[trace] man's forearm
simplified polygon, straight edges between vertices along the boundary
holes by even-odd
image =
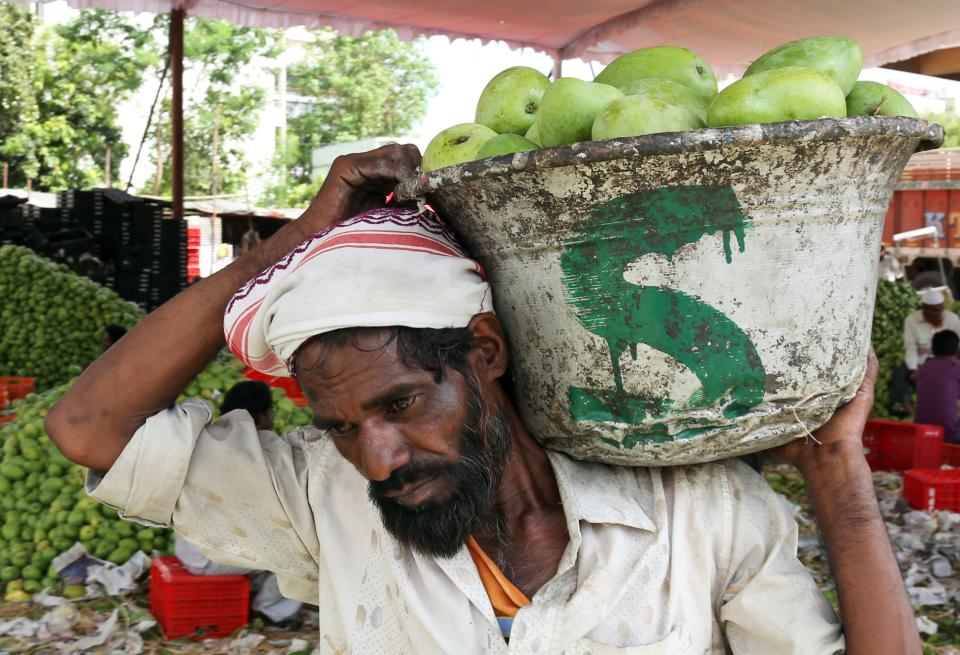
[[[920,644],[915,622],[898,565],[891,548],[876,499],[870,471],[857,443],[833,443],[812,450],[816,453],[801,468],[815,508],[817,522],[827,549],[836,583],[847,645],[846,654],[897,655],[920,653]]]
[[[307,224],[295,221],[287,224],[272,237],[222,270],[188,288],[153,312],[87,368],[71,389],[50,412],[47,423],[48,432],[67,456],[89,467],[104,470],[110,467],[136,429],[151,415],[173,403],[178,395],[212,359],[225,344],[222,323],[225,306],[234,292],[248,280],[281,258],[308,235]]]

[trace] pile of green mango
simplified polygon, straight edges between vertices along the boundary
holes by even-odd
[[[628,52],[614,60],[592,81],[561,77],[552,82],[538,70],[521,66],[506,69],[489,81],[479,98],[473,123],[460,123],[438,133],[424,151],[423,170],[428,171],[468,161],[591,140],[602,140],[713,127],[849,116],[917,116],[917,112],[901,94],[888,86],[858,79],[864,61],[859,45],[851,39],[834,36],[819,36],[794,41],[770,50],[752,63],[741,78],[718,93],[717,79],[711,66],[693,51],[679,46],[656,46]]]
[[[56,264],[23,247],[3,244],[0,248],[0,376],[35,377],[37,390],[43,390],[68,382],[101,353],[101,336],[105,325],[114,324],[130,327],[143,316],[143,311],[135,305],[123,300],[114,292],[97,284],[85,277],[75,275],[64,265]]]
[[[73,464],[63,456],[45,433],[44,418],[49,408],[67,391],[69,383],[40,394],[30,394],[27,398],[14,401],[8,411],[16,413],[16,420],[0,426],[1,458],[0,463],[0,581],[5,587],[5,600],[22,600],[44,588],[58,588],[57,572],[51,565],[53,558],[79,542],[93,555],[121,565],[137,551],[168,553],[174,545],[167,530],[149,528],[119,519],[116,511],[88,497],[83,488],[85,469]],[[65,589],[68,596],[83,590]]]
[[[52,588],[67,596],[85,593],[83,588],[69,587],[61,589],[51,561],[78,541],[94,556],[119,564],[126,562],[136,551],[142,550],[149,555],[172,553],[174,541],[170,530],[146,527],[119,519],[116,511],[88,497],[82,487],[86,469],[65,459],[44,431],[44,419],[48,410],[69,389],[69,382],[40,394],[32,394],[11,404],[5,414],[16,414],[16,419],[0,426],[0,560],[0,581],[7,601],[25,600],[43,588]],[[188,396],[208,399],[218,410],[226,391],[236,383],[246,379],[240,373],[242,364],[228,355],[221,355],[194,380],[181,398]],[[280,389],[274,389],[275,429],[281,433],[294,427],[308,425],[312,418],[309,409],[296,407]]]
[[[873,346],[879,361],[879,372],[875,390],[875,402],[872,414],[873,418],[894,419],[889,386],[893,370],[904,362],[903,326],[904,320],[909,314],[920,308],[920,296],[909,285],[879,280],[877,288],[871,338]]]

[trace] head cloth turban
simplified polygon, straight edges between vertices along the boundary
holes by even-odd
[[[389,208],[370,211],[312,235],[279,261],[241,287],[227,305],[224,321],[226,340],[232,351],[251,368],[276,376],[291,376],[291,359],[298,348],[310,337],[342,328],[401,326],[417,328],[443,328],[466,327],[475,314],[493,311],[490,289],[480,264],[469,258],[436,214],[411,208]]]

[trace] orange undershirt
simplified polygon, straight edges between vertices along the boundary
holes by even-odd
[[[513,618],[521,608],[531,604],[531,602],[522,591],[509,581],[492,559],[484,552],[474,538],[470,536],[465,544],[477,568],[483,586],[490,600],[496,616]]]

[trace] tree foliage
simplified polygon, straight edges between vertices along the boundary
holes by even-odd
[[[945,140],[942,147],[960,147],[960,111],[956,111],[952,113],[945,113],[928,115],[923,117],[927,120],[941,124],[944,128],[945,132]]]
[[[35,26],[33,16],[27,9],[15,4],[0,3],[0,163],[21,163],[13,172],[16,181],[17,169],[35,164],[31,142],[25,138],[24,126],[36,118],[36,101],[34,93],[34,34]]]
[[[278,36],[274,31],[246,28],[220,21],[188,18],[185,25],[184,44],[185,87],[184,92],[184,189],[186,195],[200,195],[234,193],[243,190],[249,165],[243,150],[244,144],[256,130],[265,101],[265,91],[259,86],[244,81],[244,74],[254,72],[252,65],[256,57],[270,56],[276,53]],[[153,133],[154,145],[152,159],[156,169],[155,177],[148,187],[149,192],[170,195],[172,184],[170,165],[170,102],[168,98]]]
[[[0,90],[0,107],[12,103],[20,108],[15,125],[11,127],[0,122],[0,157],[11,166],[11,185],[24,185],[29,178],[36,188],[49,191],[89,186],[102,181],[107,149],[111,154],[111,175],[117,177],[120,162],[127,150],[118,121],[118,105],[140,87],[145,72],[160,60],[159,47],[152,35],[133,24],[122,14],[98,10],[84,10],[68,23],[50,28],[40,28],[32,18],[24,18],[16,6],[2,5],[4,21],[0,38],[0,57],[3,61],[16,60],[15,70],[9,78],[4,68]]]
[[[278,146],[279,152],[273,163],[274,180],[266,196],[267,201],[288,206],[306,205],[319,183],[312,175],[311,154],[315,148],[335,143],[378,136],[396,136],[405,134],[425,115],[429,98],[436,92],[438,83],[434,67],[418,44],[401,41],[392,30],[369,32],[359,37],[341,35],[329,29],[314,31],[315,39],[307,48],[303,61],[291,67],[288,73],[288,88],[293,102],[288,121],[288,132],[292,137]]]

